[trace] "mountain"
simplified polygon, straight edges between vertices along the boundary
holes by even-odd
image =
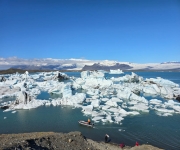
[[[30,70],[63,70],[72,69],[76,68],[76,64],[73,64],[69,65],[16,65],[11,67],[10,69],[15,69]]]
[[[12,68],[14,69],[31,70],[75,70],[104,70],[109,71],[110,69],[112,70],[119,69],[127,71],[131,71],[135,70],[142,71],[180,71],[180,62],[176,61],[157,63],[141,63],[143,64],[138,63],[126,62],[122,62],[110,60],[96,60],[76,59],[72,58],[68,59],[55,59],[51,58],[35,59],[25,59],[14,57],[11,57],[7,58],[0,58],[0,70],[4,70]]]
[[[84,70],[102,70],[109,71],[110,69],[115,70],[117,69],[126,70],[134,68],[126,64],[115,63],[114,65],[108,66],[110,65],[106,66],[108,65],[103,65],[100,63],[96,63],[92,65],[90,66],[91,65],[86,65],[81,69]]]

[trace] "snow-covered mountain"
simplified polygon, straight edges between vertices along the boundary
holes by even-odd
[[[108,70],[112,69],[131,70],[165,70],[180,71],[180,62],[174,61],[170,62],[154,63],[146,63],[142,64],[136,63],[126,62],[122,62],[107,60],[96,60],[76,59],[73,58],[69,59],[55,59],[51,58],[37,59],[24,59],[15,57],[11,57],[9,58],[0,58],[0,70],[6,70],[4,69],[14,68],[28,70]]]

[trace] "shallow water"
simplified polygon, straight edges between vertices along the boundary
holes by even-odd
[[[111,141],[117,143],[121,143],[123,142],[127,145],[134,146],[137,140],[140,144],[151,144],[155,146],[169,150],[176,150],[180,149],[180,141],[179,143],[180,135],[180,130],[179,126],[180,122],[180,114],[175,114],[171,116],[164,117],[156,115],[154,111],[150,111],[149,113],[143,113],[137,116],[128,116],[123,120],[121,125],[112,123],[108,123],[104,124],[100,122],[101,123],[96,123],[95,128],[91,128],[83,126],[78,124],[78,120],[87,120],[88,116],[83,116],[83,114],[79,108],[74,109],[73,107],[55,106],[57,107],[49,106],[42,106],[35,109],[27,110],[19,110],[15,113],[9,112],[3,112],[3,110],[0,110],[0,123],[1,127],[0,129],[0,133],[15,133],[32,132],[49,131],[60,132],[81,131],[87,138],[91,138],[95,140],[100,141],[104,140],[104,136],[106,133],[110,135]],[[180,85],[180,72],[136,72],[137,74],[146,78],[157,77],[161,77],[165,79],[168,79]],[[43,93],[40,98],[44,99],[52,98],[52,95],[45,95],[48,93]],[[76,72],[74,73],[66,73],[71,76],[79,77],[80,74]],[[115,75],[110,75],[106,74],[108,78]],[[151,97],[146,97],[147,99],[151,99]],[[123,75],[116,75],[117,77]],[[5,120],[4,117],[8,117]]]

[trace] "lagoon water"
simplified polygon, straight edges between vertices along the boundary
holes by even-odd
[[[42,106],[37,108],[29,110],[19,110],[14,113],[10,112],[3,112],[3,110],[0,110],[0,133],[12,133],[35,132],[44,132],[48,131],[61,132],[80,131],[88,138],[92,138],[93,140],[102,141],[104,140],[104,136],[106,133],[110,135],[111,141],[115,143],[120,143],[124,142],[125,144],[130,146],[134,146],[137,140],[140,144],[150,144],[162,148],[169,150],[176,150],[180,149],[180,114],[173,114],[173,116],[159,116],[152,110],[148,113],[144,113],[140,115],[134,116],[128,116],[123,120],[121,126],[120,124],[108,123],[103,124],[102,122],[96,123],[95,128],[89,128],[78,124],[78,120],[87,120],[89,116],[84,116],[80,108],[75,108],[68,106]],[[180,85],[180,72],[134,72],[138,75],[144,78],[159,77],[170,80]],[[66,72],[67,75],[76,77],[80,77],[80,72]],[[48,94],[44,93],[38,97],[42,99],[47,99],[52,96]],[[106,78],[123,76],[121,75],[112,75],[106,74]],[[149,100],[153,97],[148,97],[144,97]],[[126,74],[130,74],[130,72],[126,72]],[[5,99],[2,101],[6,101],[9,99]],[[160,96],[156,98],[161,99]],[[6,117],[6,119],[3,118]]]

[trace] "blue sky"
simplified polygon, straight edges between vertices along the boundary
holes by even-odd
[[[83,58],[93,60],[106,60],[126,61],[140,63],[174,61],[180,61],[179,57],[180,55],[180,0],[51,0],[0,0],[0,57],[9,57],[16,56],[20,58],[57,58],[61,59],[76,58]]]

